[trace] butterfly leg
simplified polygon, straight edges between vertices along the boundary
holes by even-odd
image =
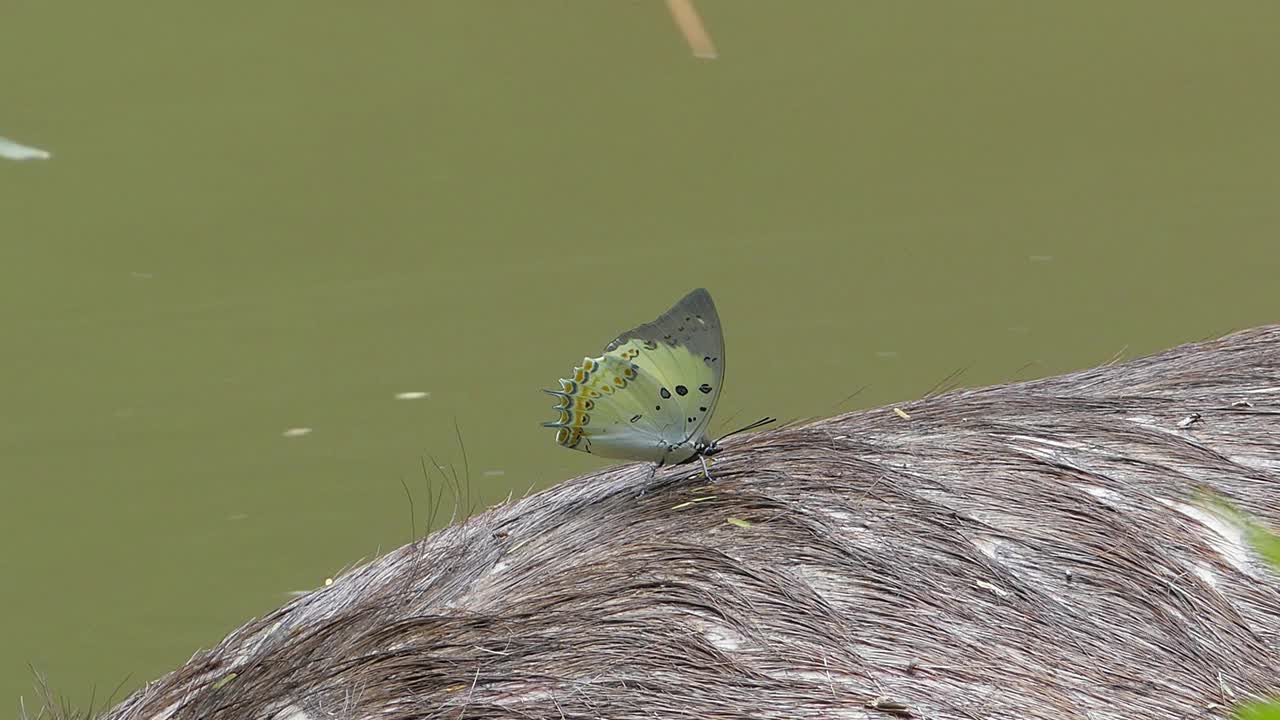
[[[664,462],[660,461],[651,466],[650,474],[642,486],[637,494],[637,497],[643,497],[646,493],[649,486],[652,485],[656,477],[657,471],[663,466]]]
[[[698,457],[704,471],[704,475],[709,482],[714,480],[710,474],[709,465],[707,461],[707,456],[705,454],[699,453],[697,457]]]

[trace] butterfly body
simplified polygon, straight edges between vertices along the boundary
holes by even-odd
[[[714,454],[718,449],[706,432],[720,394],[724,375],[723,336],[715,307],[707,290],[694,290],[658,319],[623,333],[606,347],[601,357],[586,357],[569,378],[560,379],[560,390],[544,391],[557,397],[558,419],[543,425],[557,429],[557,444],[610,458],[652,461],[660,465],[678,463]]]

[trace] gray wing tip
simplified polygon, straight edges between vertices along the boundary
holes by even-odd
[[[670,334],[672,328],[680,323],[685,316],[697,316],[708,324],[719,327],[719,319],[717,310],[709,292],[704,288],[699,287],[689,292],[662,315],[654,320],[631,329],[619,335],[605,347],[605,352],[611,352],[629,339],[638,337],[650,340],[660,340],[664,334]]]
[[[672,308],[687,307],[709,306],[714,307],[714,303],[708,290],[702,287],[698,287],[690,291],[679,301]]]

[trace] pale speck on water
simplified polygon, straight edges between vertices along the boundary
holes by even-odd
[[[230,515],[227,519],[231,521],[239,521],[247,519],[250,516],[246,513],[237,513]]]
[[[487,470],[483,472],[483,477],[500,477],[505,475],[505,470],[495,469],[493,470]]]
[[[1054,257],[1050,255],[1031,255],[1029,259],[1032,262],[1036,262],[1040,263],[1053,261]]]
[[[885,359],[896,359],[899,354],[897,351],[877,351],[875,354],[877,357]]]
[[[405,392],[396,393],[395,398],[401,400],[407,400],[428,399],[432,396],[430,392],[416,391],[409,391]]]
[[[3,137],[0,137],[0,157],[19,161],[35,159],[47,159],[51,157],[51,153],[41,149],[23,145]]]
[[[291,428],[284,431],[282,435],[287,438],[301,437],[309,434],[314,430],[311,428],[299,427],[297,428]]]

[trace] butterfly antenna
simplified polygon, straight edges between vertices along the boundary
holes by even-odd
[[[721,436],[716,441],[717,445],[721,441],[735,435],[751,431],[772,423],[777,422],[776,418],[766,416],[738,429]]]

